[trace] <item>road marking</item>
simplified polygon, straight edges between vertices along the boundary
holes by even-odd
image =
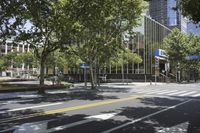
[[[158,90],[154,91],[148,92],[145,94],[153,94],[161,91],[162,90]]]
[[[157,91],[157,89],[150,89],[152,90],[148,89],[143,89],[145,90],[135,91],[138,93],[145,93],[151,91]]]
[[[169,92],[169,90],[159,90],[161,91],[155,94],[163,94]]]
[[[139,98],[142,98],[142,96],[131,96],[131,97],[119,99],[105,101],[94,103],[83,105],[78,106],[74,106],[66,108],[53,110],[47,111],[46,110],[45,114],[52,114],[64,112],[76,110],[81,109],[92,107],[98,106],[111,104],[114,103],[126,101]]]
[[[8,110],[4,111],[0,111],[0,114],[5,113],[17,111],[29,109],[39,108],[44,107],[58,105],[63,104],[63,102],[61,102],[57,103],[47,104],[41,105],[33,106],[21,108],[13,109]]]
[[[156,112],[148,115],[134,120],[130,122],[128,122],[119,126],[112,128],[102,132],[103,133],[110,133],[117,130],[127,126],[135,123],[141,121],[145,119],[156,115],[169,110],[177,107],[189,102],[193,100],[191,99],[189,100],[188,100],[184,102],[177,104],[173,106],[171,106],[167,108]]]
[[[85,117],[85,119],[80,121],[79,121],[64,125],[59,126],[52,128],[48,129],[47,127],[47,123],[50,122],[55,121],[59,121],[59,119],[57,120],[58,119],[53,119],[47,120],[36,122],[30,123],[26,123],[19,126],[12,127],[12,128],[1,131],[0,132],[0,133],[3,132],[1,133],[8,131],[6,132],[13,130],[15,131],[12,133],[21,133],[22,129],[24,133],[25,132],[39,132],[44,133],[42,132],[49,133],[62,130],[73,127],[84,124],[97,120],[105,120],[109,119],[117,114],[118,113],[107,113],[105,114],[96,115]]]
[[[84,120],[72,123],[65,125],[60,126],[53,128],[52,128],[47,131],[48,133],[58,131],[63,130],[67,128],[76,127],[74,126],[85,124],[91,122],[95,120],[105,120],[109,119],[117,114],[118,113],[108,113],[104,114],[96,115],[86,117],[85,116],[86,120]]]
[[[43,97],[41,95],[33,94],[31,95],[19,95],[16,97],[25,98],[36,98]]]
[[[159,94],[163,95],[161,94],[167,94],[179,91],[177,90],[173,90],[169,91],[169,90],[165,92],[156,93]]]
[[[166,94],[170,96],[180,94],[187,92],[189,91],[180,91],[178,92],[177,92]]]
[[[95,115],[87,117],[85,118],[88,119],[95,118],[96,119],[105,120],[109,119],[117,114],[118,113],[107,113],[105,114]]]
[[[82,105],[75,106],[64,108],[52,110],[47,111],[43,112],[35,113],[27,115],[12,117],[7,119],[1,120],[1,123],[9,122],[11,121],[24,119],[29,118],[40,116],[49,115],[59,113],[70,111],[82,109],[93,107],[105,105],[107,105],[120,102],[136,99],[144,97],[141,95],[139,96],[132,96],[125,98],[118,99],[112,100],[103,101],[95,103],[93,103]]]
[[[64,91],[58,90],[60,91],[56,90],[58,91],[49,91],[46,93],[51,94],[56,94],[65,93],[69,93],[69,91]]]
[[[177,96],[184,96],[189,95],[197,92],[195,91],[191,91],[193,92],[190,92],[179,95]]]
[[[0,102],[0,104],[4,105],[7,104],[13,104],[17,103],[30,102],[34,100],[30,99],[28,100],[11,100],[4,102]]]
[[[200,93],[196,94],[191,96],[192,97],[196,97],[200,96]]]
[[[73,127],[84,124],[94,121],[94,119],[88,119],[84,120],[72,123],[65,125],[60,126],[49,129],[45,132],[49,133],[54,132],[62,130]]]

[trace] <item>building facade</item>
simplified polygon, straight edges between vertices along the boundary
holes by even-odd
[[[0,56],[3,56],[11,52],[20,52],[18,53],[30,52],[30,48],[28,44],[23,43],[13,44],[14,43],[10,40],[6,40],[5,42],[1,41],[0,42],[1,46],[0,44]],[[1,72],[1,76],[6,76],[15,77],[19,76],[20,77],[25,77],[26,71],[27,71],[27,67],[29,68],[29,66],[24,66],[26,65],[23,63],[21,65],[15,66],[17,65],[12,65],[8,67],[5,71]]]

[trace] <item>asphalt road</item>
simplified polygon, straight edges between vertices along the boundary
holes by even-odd
[[[0,93],[0,133],[49,133],[53,132],[58,133],[132,133],[200,133],[200,84],[159,84],[155,85],[139,84],[133,84],[135,83],[127,85],[121,84],[105,84],[99,87],[97,91],[92,91],[81,87],[82,83],[69,90],[57,90],[47,91],[47,94],[42,96],[33,91],[34,92]]]

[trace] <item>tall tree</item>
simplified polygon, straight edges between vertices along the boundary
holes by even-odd
[[[128,30],[132,30],[133,27],[137,25],[140,18],[145,8],[145,3],[141,0],[122,0],[118,1],[114,0],[89,0],[81,1],[75,0],[77,1],[69,1],[74,4],[72,4],[71,8],[73,14],[75,14],[74,19],[79,19],[76,26],[80,29],[78,35],[77,33],[77,38],[75,38],[78,48],[81,54],[80,56],[82,61],[83,61],[90,65],[91,82],[92,88],[95,88],[94,82],[95,74],[94,69],[96,65],[97,60],[101,60],[103,56],[109,58],[109,54],[115,54],[115,52],[111,53],[112,49],[117,49],[122,47],[123,43],[121,42],[123,33]]]
[[[188,41],[189,46],[188,53],[188,57],[191,56],[200,55],[200,36],[190,35],[188,36],[189,40],[189,43]],[[194,75],[195,79],[199,76],[197,75],[200,74],[200,59],[194,58],[196,59],[190,59],[186,58],[187,60],[185,61],[186,71],[189,73],[193,72],[193,77]],[[190,78],[189,76],[188,79]]]
[[[197,59],[189,59],[189,56],[194,55],[198,55],[199,53],[200,44],[200,40],[199,36],[195,36],[191,35],[191,36],[181,33],[181,31],[177,29],[174,29],[165,39],[164,41],[165,47],[169,55],[169,57],[171,64],[175,67],[177,67],[183,71],[187,72],[187,76],[192,71],[190,70],[198,72],[199,70],[199,60]]]
[[[188,55],[188,47],[189,47],[188,43],[188,39],[186,35],[182,33],[181,32],[179,29],[175,28],[165,39],[164,42],[165,46],[165,50],[166,48],[168,55],[169,53],[169,59],[170,59],[172,63],[177,64],[178,62],[180,63],[184,61],[186,56]]]
[[[0,17],[2,18],[1,23],[2,37],[12,36],[12,40],[23,41],[29,44],[32,49],[34,49],[34,52],[40,62],[40,86],[39,93],[44,93],[44,88],[43,90],[44,82],[44,69],[45,61],[48,55],[65,44],[69,44],[68,43],[72,35],[76,30],[76,27],[74,27],[74,20],[70,18],[68,7],[69,5],[68,1],[48,0],[4,0],[0,2],[1,6],[1,12],[3,13]]]
[[[198,0],[180,0],[179,8],[181,9],[183,15],[188,17],[189,19],[194,20],[192,21],[198,24],[200,21],[200,16],[199,18],[200,14],[200,10],[199,9],[200,5],[200,1]]]

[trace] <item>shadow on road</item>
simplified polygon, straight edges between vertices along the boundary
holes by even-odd
[[[113,96],[104,96],[98,93],[99,92],[94,92],[93,91],[89,92],[78,92],[62,93],[52,94],[48,94],[42,95],[44,96],[36,99],[35,99],[32,101],[24,102],[20,104],[25,104],[29,103],[27,104],[33,103],[31,104],[35,103],[33,104],[44,102],[58,102],[62,101],[79,100],[96,100],[113,99],[117,99],[117,97]]]
[[[131,124],[123,128],[116,131],[116,133],[200,133],[200,101],[192,101],[190,102],[182,105],[177,107],[178,108],[172,108],[168,110],[144,119],[133,124]],[[145,98],[140,101],[146,105],[150,105],[153,107],[142,107],[136,108],[126,107],[121,110],[122,112],[118,115],[122,115],[133,120],[140,118],[161,110],[168,107],[175,105],[183,101],[181,100],[170,99],[164,98]],[[155,106],[159,106],[157,107],[155,109]]]

